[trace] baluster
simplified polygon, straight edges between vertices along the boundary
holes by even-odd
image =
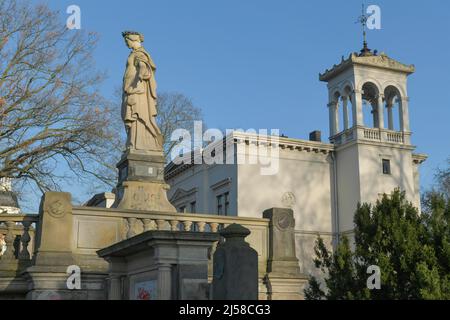
[[[201,221],[199,222],[197,222],[198,230],[200,232],[204,232],[205,230],[206,223]]]
[[[157,230],[163,230],[164,228],[165,223],[166,221],[161,219],[157,219],[159,220],[156,220],[157,228]]]
[[[30,243],[31,238],[29,234],[29,229],[31,225],[31,223],[33,222],[24,220],[23,222],[22,220],[23,229],[23,233],[20,239],[20,240],[22,244],[22,250],[20,251],[19,258],[21,260],[30,260],[30,253],[28,249],[29,241]]]
[[[210,223],[211,231],[212,232],[217,232],[218,230],[218,228],[219,224],[217,223]]]
[[[127,219],[128,223],[128,227],[127,238],[128,239],[136,235],[137,234],[135,230],[136,222],[137,222],[137,218],[129,218]]]
[[[178,220],[172,220],[170,221],[171,231],[179,231],[179,230],[178,226],[179,222]]]
[[[155,230],[156,228],[154,221],[151,219],[143,219],[144,232],[146,231]]]
[[[192,222],[193,221],[183,221],[184,231],[189,231],[191,230]]]
[[[15,237],[13,233],[13,229],[15,224],[13,221],[8,221],[4,223],[6,224],[7,232],[4,238],[4,240],[6,244],[6,250],[3,255],[1,259],[11,259],[11,260],[15,259],[14,252],[14,241]]]

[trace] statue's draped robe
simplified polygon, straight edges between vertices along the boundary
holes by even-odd
[[[150,151],[151,150],[162,151],[162,135],[156,123],[157,108],[156,103],[157,99],[156,90],[156,83],[154,75],[156,68],[150,56],[143,47],[131,51],[128,59],[123,82],[123,92],[122,115],[127,131],[127,147],[131,149]]]

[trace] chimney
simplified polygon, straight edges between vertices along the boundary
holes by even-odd
[[[321,131],[317,130],[314,131],[309,134],[309,140],[312,141],[321,142]]]

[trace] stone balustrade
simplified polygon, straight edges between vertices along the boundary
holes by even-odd
[[[0,252],[4,252],[0,257],[0,270],[3,270],[7,266],[16,265],[18,261],[25,262],[29,262],[32,257],[34,246],[35,224],[39,219],[38,215],[10,214],[0,214],[0,235],[2,235],[3,242],[0,246]]]
[[[269,219],[228,216],[188,213],[168,212],[146,211],[110,209],[95,207],[72,207],[73,223],[74,253],[85,256],[96,255],[96,251],[150,230],[190,231],[195,232],[217,232],[234,223],[239,224],[249,229],[252,234],[246,239],[258,253],[261,273],[265,273],[269,249]]]
[[[338,145],[346,143],[352,141],[356,139],[369,141],[384,142],[402,144],[410,144],[410,133],[377,128],[370,128],[362,126],[356,126],[358,127],[353,127],[339,133],[330,138],[332,142]]]
[[[252,230],[256,228],[267,229],[269,221],[268,219],[213,215],[189,213],[167,212],[123,210],[87,207],[73,207],[73,214],[76,221],[83,221],[88,217],[96,217],[96,222],[106,219],[107,220],[120,218],[122,223],[119,241],[127,239],[146,231],[155,230],[187,231],[200,232],[217,232],[222,229],[233,223],[238,223]]]
[[[379,129],[371,129],[367,128],[363,130],[364,134],[364,139],[373,140],[381,140],[381,136],[380,131]]]
[[[261,294],[264,295],[265,288],[262,280],[267,271],[267,263],[269,255],[269,219],[170,212],[128,210],[108,208],[73,206],[70,197],[63,193],[47,193],[41,205],[42,209],[39,215],[0,215],[0,233],[6,245],[6,250],[0,258],[0,297],[12,297],[23,298],[29,291],[33,295],[38,295],[45,282],[41,282],[40,278],[50,266],[57,271],[59,279],[50,276],[53,282],[65,283],[67,266],[76,264],[88,278],[83,282],[93,299],[104,299],[103,285],[108,272],[108,262],[97,256],[97,251],[150,230],[188,231],[200,233],[205,232],[217,232],[234,223],[240,224],[250,230],[251,234],[246,240],[258,253],[258,270],[260,277]],[[209,254],[208,275],[212,278],[212,266],[211,259],[215,249],[215,244]],[[35,244],[35,232],[40,241]]]
[[[251,220],[235,217],[229,217],[209,215],[199,214],[184,214],[180,213],[172,214],[166,214],[152,213],[150,218],[147,214],[145,217],[125,217],[124,220],[125,227],[127,230],[125,240],[146,231],[157,230],[183,231],[204,232],[217,232],[238,220],[244,225],[252,226],[256,222]]]

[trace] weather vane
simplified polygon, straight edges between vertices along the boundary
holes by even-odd
[[[361,24],[363,33],[363,48],[361,51],[361,52],[363,55],[370,52],[370,48],[369,50],[367,46],[366,35],[366,30],[367,22],[369,18],[366,14],[365,10],[365,6],[366,5],[362,4],[362,12],[361,16],[359,16],[357,21],[355,22]]]

